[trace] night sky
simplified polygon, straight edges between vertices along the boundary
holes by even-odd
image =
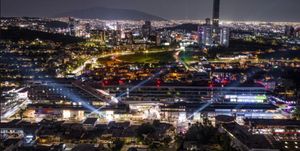
[[[25,16],[48,17],[52,17],[60,13],[68,11],[97,7],[119,8],[128,9],[134,9],[158,16],[168,19],[203,19],[212,15],[212,0],[1,0],[1,10],[2,16]],[[273,21],[300,21],[300,0],[221,0],[221,13],[220,15],[221,19],[230,20],[250,20]]]

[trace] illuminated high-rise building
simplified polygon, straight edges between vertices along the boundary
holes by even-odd
[[[295,30],[293,26],[287,26],[286,24],[285,29],[285,35],[288,36],[292,36],[293,35]]]
[[[125,35],[126,43],[129,44],[133,44],[133,33],[131,32],[126,32]]]
[[[300,27],[294,30],[296,31],[294,32],[295,36],[295,37],[300,38]]]
[[[205,24],[208,25],[212,24],[211,23],[211,22],[210,18],[206,18],[205,20]]]
[[[198,41],[200,45],[200,46],[211,47],[216,47],[220,46],[227,47],[229,46],[229,28],[223,27],[219,27],[219,22],[220,4],[220,0],[214,0],[213,3],[213,8],[212,25],[210,19],[208,18],[205,19],[205,24],[198,27]]]
[[[229,28],[223,27],[222,29],[221,27],[220,34],[220,45],[226,47],[230,46],[229,45],[229,35],[230,33]]]
[[[160,33],[156,33],[156,46],[160,46],[161,44],[161,40]]]
[[[122,24],[118,22],[116,24],[116,30],[122,30],[123,28]]]
[[[142,34],[144,38],[149,38],[149,37],[151,33],[151,22],[149,21],[145,21],[145,23],[142,27]]]
[[[90,41],[96,42],[97,43],[101,45],[105,44],[106,38],[106,34],[104,30],[90,30],[90,35],[91,33],[90,37]]]
[[[219,25],[219,20],[220,6],[220,0],[214,0],[213,3],[213,15],[212,19],[213,25],[214,26],[218,27]]]
[[[68,24],[69,28],[69,35],[74,36],[75,36],[76,31],[75,27],[76,29],[76,24],[77,22],[74,18],[70,17],[69,18],[69,26]]]
[[[205,46],[211,46],[213,41],[212,40],[212,26],[208,26],[204,25],[205,26],[199,26],[198,29],[198,40],[200,45]]]
[[[212,26],[212,42],[213,46],[216,46],[220,44],[220,30],[222,30],[218,27],[214,26]]]
[[[198,27],[198,41],[200,45],[201,46],[212,47],[219,46],[228,47],[229,45],[229,37],[230,33],[229,28],[223,27],[217,27],[210,25],[203,25]]]

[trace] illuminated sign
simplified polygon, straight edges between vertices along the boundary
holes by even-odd
[[[284,129],[275,129],[274,132],[279,133],[281,133],[285,131]]]
[[[249,95],[225,95],[225,97],[223,98],[231,100],[229,101],[231,102],[238,102],[253,103],[262,103],[267,99],[266,95],[255,95],[257,96]]]

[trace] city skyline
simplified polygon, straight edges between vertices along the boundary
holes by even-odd
[[[208,17],[212,17],[211,10],[213,6],[213,0],[207,0],[171,1],[170,0],[160,1],[156,0],[152,1],[144,1],[128,0],[124,1],[116,0],[109,1],[105,0],[101,1],[91,0],[84,2],[80,0],[66,1],[62,5],[60,1],[50,1],[46,0],[44,1],[30,0],[26,1],[14,0],[3,0],[1,6],[1,16],[21,16],[44,17],[53,17],[61,13],[77,10],[81,10],[100,7],[113,8],[132,9],[150,14],[167,19],[199,19],[203,20]],[[248,21],[285,21],[300,22],[300,13],[296,13],[300,8],[300,1],[294,0],[282,1],[284,0],[267,0],[263,1],[255,0],[250,1],[242,0],[225,0],[221,1],[220,14],[220,19],[223,20]]]
[[[190,0],[186,1],[174,0],[64,0],[4,0],[1,6],[2,16],[23,16],[21,17],[0,17],[0,150],[7,151],[87,151],[263,151],[300,151],[300,19],[299,7],[300,1],[292,0],[243,0]],[[230,21],[229,18],[240,20],[264,20],[262,21]]]

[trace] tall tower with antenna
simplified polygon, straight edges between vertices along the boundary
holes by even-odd
[[[214,0],[213,3],[213,12],[212,21],[214,26],[218,27],[219,25],[219,21],[220,7],[220,0]]]

